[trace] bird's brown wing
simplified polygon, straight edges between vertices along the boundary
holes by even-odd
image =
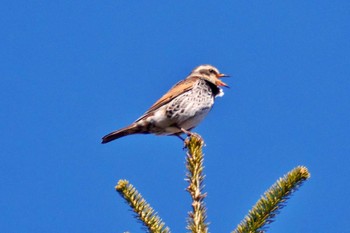
[[[146,112],[139,119],[135,120],[138,121],[142,119],[149,114],[159,108],[165,104],[169,103],[172,100],[178,96],[192,89],[194,84],[198,79],[198,77],[190,77],[186,79],[181,81],[176,84],[164,95],[155,103],[151,106],[149,110]]]

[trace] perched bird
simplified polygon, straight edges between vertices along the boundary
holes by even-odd
[[[200,123],[210,111],[214,103],[215,97],[224,95],[220,86],[229,87],[219,79],[228,76],[220,73],[218,69],[210,65],[200,65],[191,72],[187,78],[177,83],[163,96],[154,104],[150,108],[147,112],[130,125],[106,135],[102,139],[102,143],[107,143],[118,138],[133,134],[141,134],[174,135],[180,137],[181,133],[191,134],[190,131]]]

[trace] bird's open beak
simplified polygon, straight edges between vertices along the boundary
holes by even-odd
[[[225,83],[220,80],[217,80],[216,85],[219,86],[224,86],[229,88],[229,86]],[[218,79],[219,79],[223,77],[231,77],[229,75],[223,74],[219,74],[217,75]]]

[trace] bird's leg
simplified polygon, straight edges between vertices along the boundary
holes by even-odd
[[[185,128],[179,128],[183,133],[190,137],[193,133],[189,131],[184,129]]]
[[[174,126],[177,128],[182,132],[180,132],[172,135],[176,136],[184,142],[184,146],[183,149],[186,149],[187,148],[187,144],[189,140],[188,138],[184,139],[181,135],[181,133],[183,133],[187,135],[189,138],[192,134],[191,132],[184,129],[178,126]]]

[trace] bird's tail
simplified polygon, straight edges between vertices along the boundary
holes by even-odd
[[[142,131],[142,127],[134,123],[124,128],[117,130],[106,135],[102,138],[102,144],[104,144],[116,139],[129,135],[133,134],[144,133],[144,131]]]

